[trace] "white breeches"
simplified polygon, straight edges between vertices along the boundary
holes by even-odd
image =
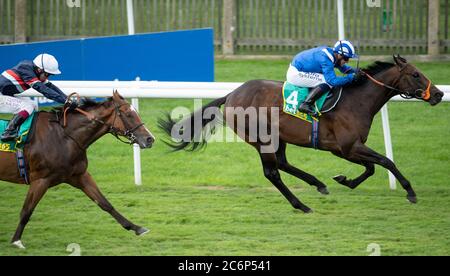
[[[35,103],[31,99],[23,97],[17,97],[1,95],[0,93],[0,113],[11,113],[16,114],[24,110],[28,112],[28,114],[32,114],[32,113],[37,107]]]
[[[286,78],[288,82],[297,86],[302,87],[315,87],[321,84],[326,83],[325,78],[323,74],[317,73],[302,72],[297,70],[298,69],[291,65],[290,66],[287,72]]]

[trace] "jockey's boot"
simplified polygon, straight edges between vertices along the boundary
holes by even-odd
[[[298,110],[303,113],[306,113],[312,116],[316,115],[316,111],[314,105],[315,101],[317,100],[329,90],[324,88],[326,87],[322,85],[318,85],[320,86],[315,87],[308,95],[304,102],[299,106]]]
[[[18,114],[15,114],[9,123],[6,129],[0,137],[1,141],[6,142],[15,140],[17,137],[19,129],[21,125],[25,120],[25,118]]]

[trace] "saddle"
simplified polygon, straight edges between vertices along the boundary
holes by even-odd
[[[330,91],[325,94],[315,102],[315,106],[317,110],[318,117],[314,117],[304,113],[298,111],[298,107],[303,103],[308,95],[311,88],[299,87],[292,84],[288,82],[285,82],[282,89],[283,101],[283,111],[288,114],[301,119],[307,121],[311,123],[323,114],[332,111],[336,106],[341,98],[343,88],[334,88]]]

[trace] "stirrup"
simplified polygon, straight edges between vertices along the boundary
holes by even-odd
[[[6,142],[13,141],[17,139],[18,132],[17,134],[17,132],[7,133],[6,131],[1,135],[0,139],[1,141]]]
[[[298,110],[299,110],[299,112],[305,113],[309,115],[314,116],[316,115],[316,113],[315,109],[312,109],[308,108],[310,106],[307,106],[307,108],[302,108],[301,105]]]

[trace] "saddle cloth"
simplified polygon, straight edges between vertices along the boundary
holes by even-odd
[[[306,121],[312,123],[313,120],[317,120],[319,119],[309,115],[298,111],[298,107],[304,102],[307,97],[309,93],[309,88],[301,87],[296,86],[286,81],[283,86],[282,92],[283,96],[283,111],[288,114]],[[328,96],[330,92],[327,92],[320,98],[315,102],[315,107],[318,111],[318,116],[321,115],[320,111],[321,111]]]
[[[22,124],[19,130],[16,140],[7,142],[0,141],[0,151],[7,152],[16,152],[18,148],[19,149],[23,148],[27,141],[29,137],[30,132],[34,119],[36,112],[33,112]],[[0,120],[0,133],[4,132],[9,122],[10,121],[4,120]]]

